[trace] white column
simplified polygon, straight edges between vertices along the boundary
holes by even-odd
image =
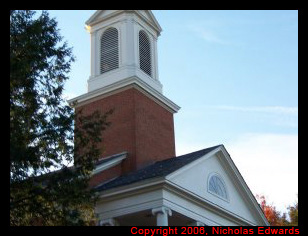
[[[100,220],[99,219],[99,224],[97,225],[102,226],[119,226],[119,224],[115,219],[111,218],[110,219]]]
[[[158,226],[168,226],[168,216],[172,216],[172,211],[168,208],[163,206],[161,207],[152,209],[152,214],[155,215],[156,215],[157,225]]]

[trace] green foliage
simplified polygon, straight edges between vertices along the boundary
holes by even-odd
[[[74,60],[72,49],[68,47],[66,42],[63,43],[55,19],[51,19],[45,10],[38,16],[34,11],[26,10],[12,10],[10,14],[10,165],[10,225],[89,225],[93,223],[94,217],[93,208],[96,200],[94,191],[88,188],[88,182],[92,170],[100,152],[97,147],[97,143],[101,141],[101,132],[110,124],[106,121],[108,113],[102,115],[98,112],[85,116],[80,112],[76,118],[73,108],[69,106],[62,96],[64,84],[67,79],[71,64]],[[74,119],[79,124],[74,131]]]
[[[292,226],[298,226],[298,201],[296,201],[296,202],[293,206],[289,206],[288,208],[288,212],[290,220],[290,221],[289,225]]]

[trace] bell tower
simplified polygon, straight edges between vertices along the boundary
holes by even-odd
[[[86,23],[86,27],[90,33],[91,37],[91,75],[88,81],[88,92],[104,87],[117,84],[127,84],[133,78],[162,94],[162,87],[158,77],[157,54],[157,39],[160,34],[161,29],[153,14],[148,10],[98,10]]]
[[[173,115],[181,108],[164,96],[158,74],[157,47],[157,40],[162,30],[159,24],[150,10],[97,10],[86,23],[86,28],[91,38],[91,74],[88,80],[88,92],[68,102],[77,102],[76,110],[83,108],[84,113],[91,113],[96,110],[104,112],[110,109],[115,110],[109,118],[111,125],[103,134],[103,141],[101,145],[104,151],[101,155],[101,160],[124,152],[128,155],[121,163],[121,167],[109,173],[108,178],[136,170],[156,161],[174,157],[175,153],[174,126]],[[105,173],[105,177],[99,178],[98,182],[107,177]]]

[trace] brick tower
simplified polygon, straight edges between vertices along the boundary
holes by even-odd
[[[162,94],[162,86],[158,78],[157,57],[157,39],[161,32],[161,28],[150,10],[97,10],[86,23],[86,28],[91,36],[91,75],[88,81],[88,92],[68,102],[77,102],[76,109],[82,109],[85,114],[98,110],[104,112],[113,109],[113,113],[109,118],[111,125],[103,134],[103,141],[100,145],[104,148],[99,164],[109,162],[109,168],[104,164],[102,168],[105,171],[95,171],[91,185],[96,185],[109,179],[141,168],[154,162],[175,156],[175,147],[173,115],[180,108]],[[115,160],[124,155],[120,162]]]

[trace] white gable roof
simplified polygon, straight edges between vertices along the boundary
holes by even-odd
[[[166,179],[189,193],[196,195],[208,202],[216,206],[233,214],[238,217],[242,218],[255,225],[268,225],[268,222],[265,217],[255,198],[226,150],[223,145],[221,145],[211,152],[168,175]],[[209,189],[209,177],[213,175],[213,174],[218,175],[224,182],[227,192],[228,198],[224,199],[212,193]]]
[[[132,12],[139,16],[140,18],[146,22],[155,29],[158,33],[159,35],[162,30],[162,29],[159,24],[152,12],[151,10],[98,10],[85,22],[87,26],[92,26],[100,22],[109,18],[125,12]]]

